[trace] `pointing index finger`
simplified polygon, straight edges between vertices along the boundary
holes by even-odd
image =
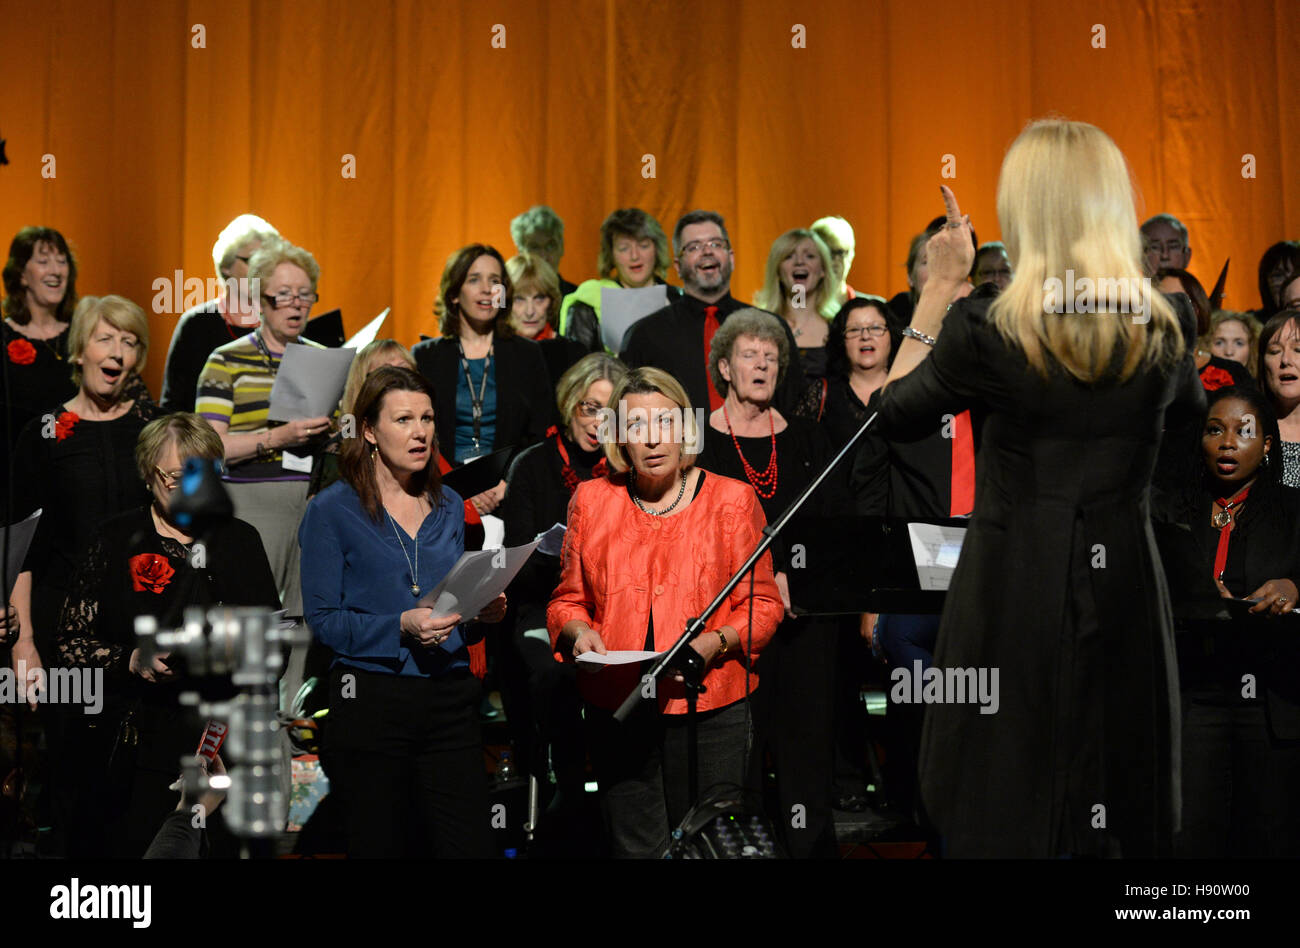
[[[962,222],[962,215],[959,208],[957,200],[952,190],[945,185],[941,185],[941,192],[945,204],[947,223],[951,226],[959,226]]]

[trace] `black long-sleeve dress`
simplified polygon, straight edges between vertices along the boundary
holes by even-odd
[[[5,401],[5,387],[0,387],[0,410],[6,417],[0,424],[7,424],[7,429],[0,428],[0,505],[4,504],[4,493],[7,489],[12,453],[21,432],[28,422],[46,412],[51,405],[58,405],[76,395],[76,387],[72,381],[71,365],[67,362],[69,333],[67,328],[53,338],[46,340],[30,338],[0,319],[0,359],[4,360],[8,397]]]
[[[68,582],[68,596],[58,623],[57,644],[61,666],[103,668],[106,694],[103,712],[94,721],[71,719],[70,752],[81,755],[83,766],[75,772],[80,791],[77,812],[87,819],[73,840],[79,851],[139,859],[177,799],[168,786],[179,772],[180,756],[197,751],[203,723],[184,713],[178,695],[193,685],[179,665],[180,676],[172,681],[149,683],[129,672],[129,657],[137,645],[133,624],[137,615],[155,615],[161,629],[178,626],[186,607],[222,604],[281,608],[276,584],[258,533],[250,524],[234,519],[218,525],[200,539],[204,549],[191,560],[192,547],[157,532],[148,507],[140,507],[102,523]],[[115,785],[106,784],[104,766],[116,736],[116,725],[129,710],[139,737],[130,781]]]
[[[147,503],[149,495],[136,466],[135,450],[139,434],[149,422],[163,413],[155,404],[138,398],[123,416],[106,422],[79,418],[56,403],[31,420],[24,429],[15,448],[14,468],[16,517],[24,517],[39,508],[43,514],[23,569],[33,573],[32,604],[33,636],[43,661],[52,661],[54,631],[67,591],[67,581],[102,520]]]
[[[1167,853],[1178,821],[1179,718],[1170,602],[1149,522],[1149,485],[1165,418],[1204,412],[1204,394],[1189,354],[1176,366],[1143,368],[1122,384],[1084,386],[1058,370],[1043,380],[987,320],[988,299],[980,296],[953,305],[933,352],[912,372],[883,391],[880,406],[883,434],[897,440],[921,438],[941,425],[942,415],[968,408],[985,408],[974,515],[947,596],[935,657],[935,668],[999,670],[998,709],[986,715],[976,703],[932,703],[927,707],[919,768],[923,803],[954,856],[1054,857],[1064,853],[1114,853],[1116,842],[1127,857]]]

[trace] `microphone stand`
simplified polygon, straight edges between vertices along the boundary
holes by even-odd
[[[687,710],[688,785],[692,807],[699,801],[699,788],[696,708],[699,693],[703,692],[704,663],[701,655],[689,646],[690,641],[705,630],[707,621],[722,605],[735,587],[756,565],[791,519],[838,465],[856,446],[877,418],[878,412],[873,412],[835,456],[776,520],[762,529],[763,537],[745,562],[699,616],[687,620],[685,631],[641,679],[614,714],[614,719],[623,724],[644,699],[653,698],[658,681],[670,670],[682,675],[686,694]]]

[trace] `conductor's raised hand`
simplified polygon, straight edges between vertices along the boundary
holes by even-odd
[[[461,614],[453,614],[448,616],[435,618],[431,608],[416,608],[401,613],[401,629],[404,636],[424,647],[438,647],[444,643],[462,619]]]
[[[975,252],[972,240],[972,231],[969,216],[962,214],[954,194],[946,185],[940,185],[946,212],[945,225],[929,239],[926,249],[928,273],[926,288],[933,282],[936,290],[943,288],[951,297],[970,274]]]

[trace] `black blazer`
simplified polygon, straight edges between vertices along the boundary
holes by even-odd
[[[497,398],[495,432],[492,448],[524,447],[542,440],[548,427],[558,422],[558,414],[545,360],[537,343],[517,337],[497,335],[493,345]],[[412,350],[419,371],[432,383],[435,393],[435,428],[440,449],[449,460],[454,453],[456,422],[456,390],[461,371],[459,350],[456,337],[441,337],[418,343]]]
[[[1227,620],[1192,618],[1179,623],[1178,654],[1183,696],[1211,691],[1239,698],[1244,673],[1253,674],[1260,684],[1257,694],[1265,702],[1268,727],[1275,740],[1300,741],[1300,649],[1295,628],[1300,619],[1241,616]],[[1286,578],[1300,586],[1300,490],[1276,484],[1253,490],[1231,534],[1224,580],[1234,597],[1248,596],[1267,581]],[[1209,523],[1213,500],[1207,491],[1189,491],[1174,499],[1156,493],[1153,499],[1156,535],[1161,545],[1161,556],[1175,606],[1217,600],[1212,578],[1219,533]]]

